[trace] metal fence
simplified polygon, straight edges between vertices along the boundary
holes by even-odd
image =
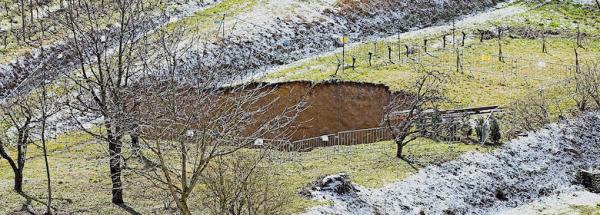
[[[276,159],[281,159],[294,160],[298,157],[309,154],[314,157],[327,158],[341,154],[352,154],[353,148],[347,146],[353,146],[365,144],[370,144],[393,140],[391,130],[387,127],[372,128],[344,131],[326,135],[294,141],[280,140],[262,140],[260,146],[266,146],[276,154]],[[429,124],[424,126],[436,126],[436,133],[430,133],[422,134],[423,137],[442,142],[451,143],[463,142],[467,137],[462,131],[463,126],[466,122],[460,121],[450,118],[436,123],[433,125]]]

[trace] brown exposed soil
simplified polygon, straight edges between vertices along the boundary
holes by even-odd
[[[292,141],[350,130],[380,127],[383,117],[383,109],[389,102],[392,94],[386,86],[378,84],[350,82],[324,82],[314,84],[310,82],[287,82],[274,84],[275,89],[272,93],[279,97],[287,99],[278,104],[279,107],[293,105],[294,102],[301,100],[301,97],[306,95],[307,108],[299,114],[295,124],[296,130],[291,137]]]
[[[392,94],[386,86],[379,84],[334,81],[317,83],[305,81],[292,82],[265,84],[255,84],[265,96],[260,97],[258,101],[244,103],[245,108],[250,112],[256,111],[260,108],[266,108],[266,111],[254,115],[242,125],[246,130],[244,136],[256,136],[256,132],[260,129],[262,124],[283,113],[290,113],[289,109],[296,106],[300,103],[303,107],[301,112],[291,112],[298,115],[291,125],[285,128],[287,135],[272,137],[268,134],[259,133],[263,139],[283,139],[294,141],[337,133],[343,131],[380,127],[384,115],[383,109],[390,101]],[[248,93],[257,93],[254,86],[248,86],[241,90],[237,87],[225,88],[219,93],[212,95],[215,99],[209,99],[211,104],[196,101],[193,90],[183,89],[177,95],[177,103],[184,105],[182,115],[190,116],[200,114],[204,118],[199,122],[183,121],[176,124],[185,125],[191,123],[200,123],[196,125],[188,125],[193,129],[198,129],[204,127],[202,123],[216,121],[211,119],[228,113],[221,113],[225,108],[214,108],[217,107],[227,107],[231,105],[239,105],[234,102],[243,99]],[[148,111],[153,112],[160,111],[171,104],[167,102],[173,99],[160,98],[163,94],[156,94],[160,95],[154,99],[148,99],[141,101],[142,112]],[[170,123],[161,126],[169,127],[174,125]],[[154,87],[156,91],[161,91],[161,87]],[[160,135],[156,132],[145,132],[155,135]]]

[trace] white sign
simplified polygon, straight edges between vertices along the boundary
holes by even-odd
[[[538,67],[541,68],[545,68],[546,67],[546,63],[544,61],[540,61],[539,63],[538,61]]]
[[[187,130],[186,132],[186,136],[190,138],[194,136],[194,130]]]
[[[254,145],[257,146],[262,146],[264,144],[264,140],[262,139],[257,139],[254,141]]]
[[[327,135],[323,135],[322,137],[321,135],[321,140],[324,142],[328,142],[329,140],[328,136]]]

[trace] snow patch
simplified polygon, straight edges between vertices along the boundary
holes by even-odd
[[[592,168],[600,166],[600,113],[590,113],[580,118],[550,125],[546,128],[522,138],[511,141],[492,153],[469,153],[454,161],[437,166],[429,166],[403,181],[388,185],[380,189],[361,189],[357,196],[352,199],[346,199],[342,202],[334,197],[327,198],[334,202],[334,206],[323,206],[310,209],[306,214],[364,214],[364,211],[358,211],[351,207],[347,207],[347,202],[359,202],[370,206],[367,213],[392,214],[411,214],[423,212],[427,214],[488,214],[502,212],[538,200],[543,202],[553,196],[559,196],[567,191],[572,192],[584,190],[581,186],[574,185],[576,170]]]

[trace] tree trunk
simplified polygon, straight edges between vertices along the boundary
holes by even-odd
[[[133,131],[130,135],[131,141],[132,152],[135,157],[141,157],[141,147],[139,143],[139,137],[137,133],[138,132]]]
[[[402,158],[403,146],[402,142],[396,142],[397,146],[397,150],[396,155],[397,158]]]
[[[14,188],[17,193],[23,193],[23,171],[21,170],[16,170],[18,171],[14,171],[15,178],[14,179]]]
[[[182,215],[191,215],[191,212],[187,204],[187,199],[183,199],[183,197],[180,201],[179,206],[180,211]]]
[[[15,176],[14,180],[15,182],[14,187],[16,192],[22,192],[22,174],[19,173],[19,169],[17,165],[14,161],[8,154],[5,150],[5,149],[1,144],[0,146],[0,157],[8,161],[8,162],[12,169]]]
[[[124,204],[123,195],[121,176],[122,169],[121,156],[122,145],[118,139],[111,130],[108,130],[108,135],[107,133],[108,139],[109,149],[110,163],[110,170],[112,186],[112,203],[115,204],[120,205]]]
[[[27,142],[29,139],[28,130],[26,129],[19,129],[18,133],[19,137],[18,136],[17,157],[17,168],[15,172],[15,191],[21,193],[23,192],[23,171],[25,166],[27,150]],[[28,121],[26,126],[28,126]]]

